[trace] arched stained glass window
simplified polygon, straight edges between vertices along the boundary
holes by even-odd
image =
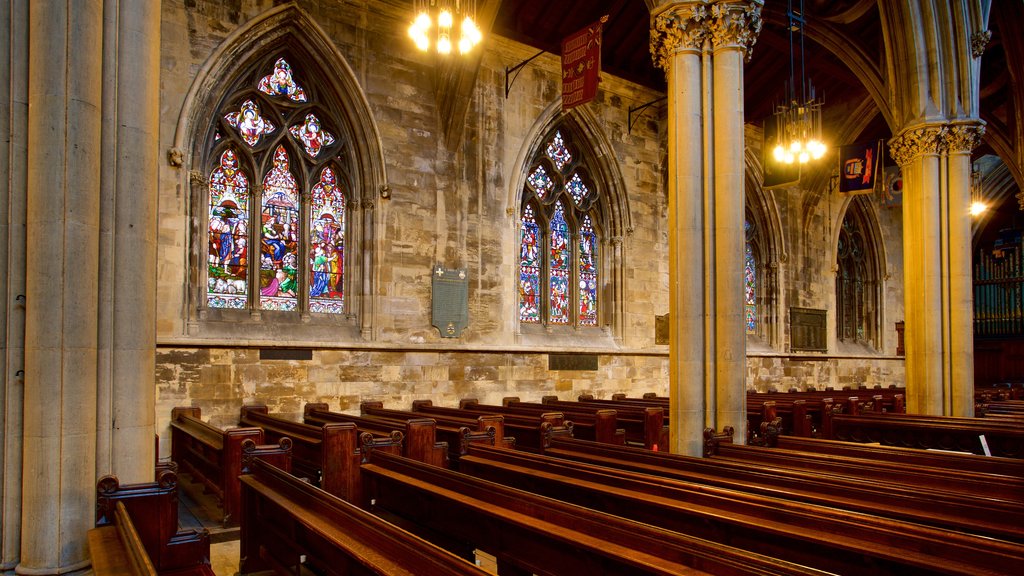
[[[307,87],[301,74],[293,69],[289,58],[276,57],[249,73],[223,100],[209,133],[210,157],[217,159],[209,173],[209,238],[206,305],[212,309],[249,309],[341,315],[346,312],[345,285],[347,173],[343,139],[337,136],[342,125],[324,103],[316,100],[316,82]],[[257,192],[249,188],[249,177],[261,183]],[[250,262],[259,270],[258,275],[249,274]]]
[[[328,167],[323,169],[318,183],[313,187],[311,201],[310,243],[312,250],[310,261],[310,311],[315,312],[341,313],[344,307],[343,272],[345,239],[345,198],[343,192],[337,185],[333,171]]]
[[[840,230],[837,247],[836,314],[837,336],[840,341],[873,345],[877,331],[877,284],[873,250],[868,238],[865,210],[859,201],[853,201],[848,209]]]
[[[600,231],[599,187],[588,176],[584,151],[575,148],[565,132],[559,129],[553,131],[540,147],[528,169],[520,216],[519,261],[519,321],[523,323],[569,326],[596,326],[600,325],[599,304],[601,261],[599,257]]]
[[[744,227],[746,235],[745,250],[744,285],[745,285],[745,325],[747,334],[757,334],[757,271],[753,248],[750,239],[752,235],[753,227],[749,220],[745,220]]]
[[[247,235],[249,188],[248,180],[244,172],[240,171],[237,156],[231,148],[226,148],[220,157],[220,163],[212,172],[209,179],[209,203],[208,300],[213,307],[242,309],[247,306],[247,282],[248,278],[247,255]]]

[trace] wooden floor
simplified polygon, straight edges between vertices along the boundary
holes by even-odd
[[[238,526],[224,527],[220,521],[222,514],[221,510],[213,496],[202,492],[202,485],[192,482],[191,476],[186,473],[179,473],[179,525],[184,529],[193,528],[197,529],[206,528],[211,534],[211,544],[236,540],[240,538]]]

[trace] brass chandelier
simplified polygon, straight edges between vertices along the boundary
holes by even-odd
[[[414,20],[409,29],[409,34],[420,51],[427,51],[434,47],[439,54],[446,55],[451,54],[453,47],[455,22],[461,18],[458,39],[455,45],[461,55],[468,53],[482,40],[482,34],[475,21],[476,11],[476,0],[414,0]]]
[[[788,7],[790,45],[790,75],[786,90],[786,104],[776,106],[775,116],[776,126],[776,141],[773,150],[773,158],[778,162],[789,164],[796,162],[802,164],[819,159],[825,154],[827,148],[822,138],[822,115],[823,99],[816,98],[814,87],[806,77],[804,58],[804,28],[805,22],[803,0],[799,0],[799,10],[794,12],[793,1],[789,0]],[[799,64],[800,71],[799,86],[796,80],[796,52],[797,31],[800,51]]]

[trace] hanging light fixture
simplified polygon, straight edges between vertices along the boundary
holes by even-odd
[[[814,87],[806,77],[804,57],[804,28],[805,22],[803,0],[799,0],[799,10],[794,12],[793,0],[789,0],[788,7],[790,59],[790,76],[785,91],[786,104],[777,106],[775,114],[777,139],[773,152],[774,159],[778,162],[789,164],[796,162],[802,164],[819,159],[825,154],[827,148],[822,138],[822,112],[823,100],[815,97]],[[796,77],[796,36],[798,32],[799,38],[799,60],[800,76],[798,85]]]
[[[409,34],[420,51],[430,50],[432,46],[442,55],[450,54],[455,46],[461,54],[469,53],[482,39],[482,34],[475,21],[476,11],[476,0],[414,0],[414,19],[409,29]],[[453,46],[453,31],[455,24],[460,19],[457,44]]]

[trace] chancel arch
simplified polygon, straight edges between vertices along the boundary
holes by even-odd
[[[182,186],[189,190],[188,293],[184,299],[188,334],[199,336],[314,341],[346,335],[351,339],[373,337],[375,201],[386,180],[380,137],[364,94],[346,60],[314,20],[293,4],[268,11],[232,34],[209,58],[184,101],[171,158],[180,153]]]

